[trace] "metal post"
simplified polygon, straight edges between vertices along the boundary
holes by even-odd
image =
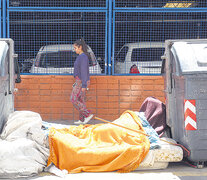
[[[111,53],[112,37],[112,21],[113,23],[112,18],[112,6],[113,0],[109,0],[109,17],[108,21],[109,25],[108,38],[108,75],[111,75],[111,57],[112,53]]]
[[[6,5],[7,1],[6,3],[7,0],[2,0],[2,13],[3,27],[3,38],[6,38]]]

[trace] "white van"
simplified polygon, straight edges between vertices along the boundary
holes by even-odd
[[[56,45],[52,45],[42,46],[39,50],[31,68],[29,72],[32,73],[38,73],[42,74],[46,73],[65,74],[73,74],[74,70],[74,63],[78,55],[75,52],[73,48],[73,44],[54,44]],[[89,73],[92,74],[101,74],[101,68],[99,64],[96,59],[96,58],[91,48],[88,45],[88,52],[90,57],[89,60]]]
[[[132,66],[136,65],[138,69],[138,73],[145,74],[160,74],[161,72],[161,68],[162,64],[161,57],[164,53],[165,48],[164,47],[164,43],[162,42],[140,42],[136,43],[127,43],[121,48],[117,54],[114,59],[114,73],[117,74],[129,74]]]

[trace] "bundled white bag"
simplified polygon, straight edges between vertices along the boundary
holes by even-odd
[[[0,137],[0,178],[15,178],[22,177],[31,176],[38,173],[43,171],[43,169],[46,165],[49,154],[49,150],[47,141],[47,137],[41,128],[42,124],[42,120],[39,114],[34,112],[28,111],[17,111],[11,114],[10,114],[4,127],[2,133]]]
[[[10,114],[5,124],[2,132],[0,137],[5,140],[10,141],[14,140],[18,138],[25,137],[25,138],[27,137],[28,129],[32,127],[32,128],[36,128],[41,129],[42,124],[42,120],[40,115],[37,113],[29,111],[15,111],[15,112]]]
[[[46,157],[41,154],[38,150],[37,144],[35,142],[25,138],[21,138],[10,142],[11,141],[0,140],[0,148],[1,146],[0,153],[0,159],[1,157],[0,164],[0,177],[3,178],[15,178],[19,177],[30,176],[42,171],[44,166],[46,166]]]

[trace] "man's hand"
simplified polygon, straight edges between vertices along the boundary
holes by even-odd
[[[82,88],[82,92],[85,92],[86,90],[86,88]]]

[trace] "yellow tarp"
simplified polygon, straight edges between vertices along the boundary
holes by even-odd
[[[106,124],[86,125],[72,126],[68,128],[60,129],[50,128],[49,134],[50,154],[48,161],[48,165],[53,162],[59,169],[66,169],[70,173],[76,173],[84,171],[87,172],[94,172],[113,171],[117,170],[120,172],[128,172],[136,169],[147,154],[150,147],[150,143],[147,137],[143,135],[108,123]],[[120,118],[112,122],[126,127],[141,131],[145,133],[143,129],[139,118],[135,115],[133,111],[127,111],[122,114]]]

